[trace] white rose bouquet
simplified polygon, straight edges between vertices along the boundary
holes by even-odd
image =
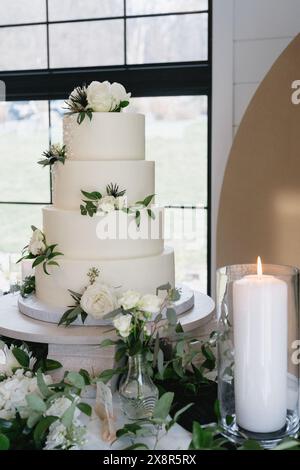
[[[80,125],[87,115],[91,121],[93,112],[119,112],[124,108],[128,106],[131,95],[131,93],[127,93],[123,85],[115,82],[111,84],[111,83],[107,81],[102,82],[96,81],[92,81],[88,86],[76,87],[65,102],[66,106],[70,114],[78,113],[77,121]]]
[[[32,231],[32,235],[28,245],[25,246],[22,251],[22,257],[16,262],[18,263],[25,259],[30,259],[34,260],[32,264],[33,268],[42,263],[44,274],[49,274],[46,267],[53,266],[59,266],[58,262],[53,259],[59,256],[63,256],[63,253],[56,251],[57,244],[48,245],[45,236],[42,231],[38,229],[34,226],[31,226]]]

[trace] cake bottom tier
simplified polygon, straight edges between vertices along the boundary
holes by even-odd
[[[173,249],[169,248],[165,248],[164,252],[156,256],[137,258],[114,260],[87,260],[59,259],[59,267],[53,267],[49,268],[50,275],[46,275],[40,266],[37,267],[35,272],[36,282],[36,295],[38,299],[53,307],[64,308],[74,303],[68,291],[70,289],[79,293],[88,285],[87,271],[94,266],[100,270],[99,280],[112,286],[120,288],[120,291],[129,290],[134,290],[144,293],[155,293],[157,287],[168,282],[173,286],[175,285],[175,278],[174,255]]]

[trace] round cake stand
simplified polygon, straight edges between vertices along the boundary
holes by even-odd
[[[110,326],[71,326],[67,327],[33,319],[21,313],[18,308],[18,294],[9,294],[0,297],[0,335],[29,342],[42,343],[48,344],[48,357],[57,360],[63,364],[63,370],[78,370],[82,368],[96,374],[105,369],[115,368],[114,359],[114,347],[100,348],[100,343],[106,338],[115,338],[114,329]],[[199,329],[205,329],[205,325],[212,319],[215,305],[212,299],[204,294],[195,292],[194,307],[177,317],[185,332],[198,332],[193,334],[198,337]]]

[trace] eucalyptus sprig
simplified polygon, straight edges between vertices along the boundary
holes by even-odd
[[[59,266],[58,262],[53,259],[59,256],[63,256],[63,253],[56,251],[57,244],[48,245],[46,239],[45,235],[38,229],[32,225],[31,228],[33,232],[31,239],[29,244],[24,247],[22,251],[22,257],[16,262],[18,263],[25,259],[34,260],[32,264],[32,268],[36,267],[42,263],[43,270],[45,274],[49,275],[47,268],[50,266]]]
[[[38,164],[42,165],[43,167],[47,166],[51,166],[56,162],[60,162],[63,164],[65,163],[66,155],[66,147],[65,145],[61,146],[60,144],[54,144],[50,146],[49,150],[43,152],[42,156],[44,157],[43,159],[38,161]]]

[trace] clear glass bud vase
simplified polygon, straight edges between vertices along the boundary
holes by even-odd
[[[121,383],[119,390],[123,411],[129,419],[134,420],[146,419],[151,417],[156,403],[158,399],[158,389],[154,384],[146,369],[146,364],[145,357],[141,354],[128,357],[128,370],[127,375]]]

